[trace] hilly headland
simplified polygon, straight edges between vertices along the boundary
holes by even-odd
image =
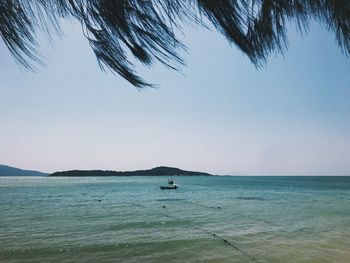
[[[0,176],[45,176],[49,174],[43,172],[31,170],[26,170],[10,166],[6,165],[0,165]]]
[[[73,177],[104,176],[181,176],[212,176],[211,174],[203,172],[182,170],[178,168],[162,166],[158,167],[146,170],[124,171],[99,170],[73,170],[56,172],[49,175],[50,176],[57,176]]]

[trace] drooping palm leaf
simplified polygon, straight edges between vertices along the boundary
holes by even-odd
[[[285,49],[287,41],[286,34],[288,22],[296,22],[300,29],[307,29],[311,21],[317,21],[324,24],[329,30],[334,32],[339,45],[346,54],[350,54],[350,0],[189,0],[0,0],[0,33],[4,42],[19,64],[27,68],[31,68],[34,62],[40,62],[35,35],[36,30],[40,28],[50,32],[54,31],[59,32],[59,21],[63,18],[74,19],[81,23],[83,31],[93,50],[102,69],[109,69],[117,73],[126,79],[136,87],[144,87],[150,85],[137,75],[128,57],[133,56],[143,64],[149,65],[156,61],[160,62],[166,66],[175,69],[184,63],[177,51],[185,48],[174,33],[174,28],[179,29],[185,23],[193,22],[204,26],[208,21],[232,43],[248,56],[255,65],[264,62],[269,54],[274,51],[281,52]]]

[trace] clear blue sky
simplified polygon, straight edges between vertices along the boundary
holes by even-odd
[[[0,163],[30,169],[36,169],[49,172],[71,169],[102,169],[125,170],[149,168],[161,165],[175,166],[184,169],[199,170],[220,174],[265,174],[269,175],[302,174],[350,174],[350,59],[343,55],[336,44],[334,36],[317,25],[313,25],[309,34],[302,37],[291,27],[289,34],[289,50],[282,56],[271,56],[264,68],[257,70],[241,52],[230,46],[222,36],[217,33],[200,29],[186,28],[182,38],[190,50],[183,54],[188,66],[182,68],[182,73],[168,70],[158,65],[151,68],[138,67],[139,72],[146,80],[159,85],[158,89],[137,90],[119,76],[100,71],[92,52],[77,26],[64,24],[64,38],[56,40],[53,48],[44,40],[40,41],[41,50],[46,57],[47,67],[38,67],[38,73],[21,71],[1,42],[0,47],[0,126]]]

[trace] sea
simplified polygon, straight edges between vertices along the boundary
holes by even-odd
[[[0,177],[0,262],[94,262],[157,262],[161,263],[182,262],[303,262],[307,263],[326,262],[350,263],[350,177],[322,176],[285,176],[175,176],[175,183],[180,187],[176,190],[160,190],[160,185],[167,184],[168,177],[161,176],[147,177],[129,177]]]

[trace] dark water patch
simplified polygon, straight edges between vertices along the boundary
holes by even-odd
[[[259,197],[253,197],[245,196],[247,197],[243,196],[240,196],[235,198],[239,200],[255,201],[266,201],[266,199]]]
[[[183,201],[183,202],[188,204],[193,205],[204,208],[213,209],[221,209],[221,206],[211,206],[205,205],[201,203],[199,203],[188,201]]]
[[[215,209],[221,209],[221,206],[209,206],[201,203],[189,201],[185,199],[177,198],[168,198],[164,199],[156,199],[157,202],[176,202],[178,201],[187,204],[193,205],[204,208]],[[162,207],[164,208],[167,207],[163,205]]]
[[[156,201],[161,202],[166,202],[177,201],[181,201],[185,199],[175,198],[166,198],[164,199],[156,199]]]

